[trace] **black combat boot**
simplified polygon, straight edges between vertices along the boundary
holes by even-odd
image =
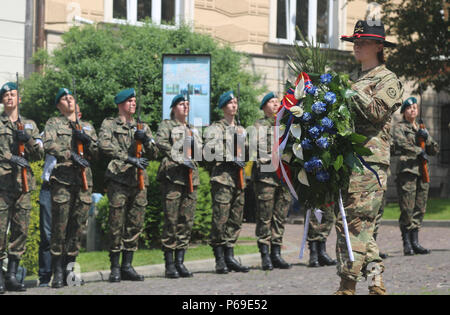
[[[21,283],[17,280],[16,275],[18,268],[20,260],[15,256],[9,255],[8,258],[8,266],[7,271],[5,275],[5,286],[8,291],[15,291],[22,292],[26,291],[25,285]]]
[[[400,226],[403,243],[403,247],[404,255],[407,256],[414,255],[414,252],[412,248],[411,241],[411,235],[410,237],[411,232],[406,229],[406,227],[402,226],[401,227]]]
[[[51,285],[52,288],[61,288],[64,286],[64,282],[63,277],[64,277],[63,270],[63,256],[61,255],[55,256],[57,255],[52,255],[52,259],[53,279]]]
[[[245,272],[243,273],[249,272],[249,267],[240,264],[234,257],[234,248],[232,247],[226,247],[225,245],[225,261],[228,269],[233,271],[240,272]]]
[[[138,274],[132,266],[133,257],[134,253],[133,251],[123,251],[122,254],[121,276],[121,280],[138,281],[144,281],[144,277],[143,276]]]
[[[281,256],[281,245],[273,244],[271,246],[271,254],[270,254],[272,262],[274,268],[284,269],[288,269],[291,268],[291,265],[286,262]]]
[[[335,265],[337,264],[337,260],[333,260],[326,252],[326,241],[322,241],[321,243],[319,240],[318,245],[318,259],[320,266],[328,266]]]
[[[308,267],[319,267],[320,265],[318,259],[318,241],[310,241],[308,243],[310,251],[310,257]]]
[[[418,238],[418,234],[419,230],[418,229],[414,229],[410,231],[411,241],[412,248],[415,254],[428,254],[431,252],[430,250],[423,247],[419,244]]]
[[[109,282],[114,283],[120,282],[121,280],[120,260],[120,252],[110,252],[109,257],[110,255],[111,269],[110,267],[111,270],[109,278]]]
[[[186,267],[183,263],[184,263],[185,249],[176,249],[175,252],[175,265],[176,269],[181,277],[193,277],[193,275]]]
[[[5,292],[5,284],[3,272],[3,260],[0,260],[0,294],[4,294]]]
[[[217,274],[227,274],[229,271],[226,264],[224,254],[224,246],[215,246],[217,247],[213,247],[213,250],[215,258],[216,265],[215,268]]]
[[[165,266],[165,277],[168,278],[175,279],[180,277],[180,275],[175,265],[174,258],[174,251],[172,250],[165,250],[164,252]]]
[[[265,270],[273,270],[273,267],[269,252],[269,246],[265,244],[259,243],[258,242],[258,246],[261,254],[262,264],[262,269]]]

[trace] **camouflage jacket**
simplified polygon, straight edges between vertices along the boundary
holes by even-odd
[[[394,112],[401,106],[403,91],[402,84],[394,73],[387,69],[385,65],[380,65],[372,69],[361,73],[359,77],[351,76],[354,81],[352,88],[357,94],[353,97],[356,116],[355,122],[356,132],[367,137],[365,147],[369,148],[374,154],[368,157],[363,157],[367,162],[390,165],[390,140],[391,118]]]
[[[13,191],[22,191],[22,184],[21,169],[17,166],[10,163],[9,161],[12,155],[18,155],[18,141],[16,140],[15,133],[17,130],[17,125],[11,122],[8,116],[4,112],[0,116],[0,186],[2,190]],[[23,123],[25,132],[32,137],[24,146],[25,150],[25,158],[30,162],[42,159],[44,155],[43,144],[39,134],[39,131],[34,121],[21,117],[21,122]],[[27,174],[27,179],[30,190],[35,189],[35,180],[32,172],[28,171]]]
[[[265,117],[264,119],[261,119],[255,122],[254,126],[258,135],[258,141],[257,158],[256,163],[253,164],[252,176],[252,180],[258,181],[277,186],[281,186],[281,182],[276,173],[276,171],[272,172],[263,171],[262,166],[269,168],[272,162],[272,151],[274,118]]]
[[[403,120],[394,126],[393,131],[393,137],[392,141],[393,143],[394,155],[400,155],[399,162],[397,166],[396,174],[407,172],[420,176],[421,175],[419,167],[420,163],[418,156],[422,150],[418,142],[417,133],[418,129],[411,123],[405,120]],[[429,135],[425,146],[425,150],[428,155],[436,155],[439,151],[439,146],[435,140]]]
[[[237,187],[239,168],[236,164],[232,162],[235,158],[234,150],[235,136],[237,128],[244,128],[241,126],[231,126],[224,118],[222,120],[215,122],[209,127],[206,130],[204,134],[205,139],[204,152],[204,159],[208,162],[213,162],[214,165],[211,174],[211,182],[217,182],[223,185],[234,187]],[[245,133],[245,139],[241,140],[243,149],[242,151],[246,156],[248,153],[248,143],[246,135]],[[239,160],[245,160],[244,156]],[[211,161],[211,157],[215,158]]]
[[[51,174],[50,181],[55,180],[60,183],[66,185],[82,185],[80,168],[71,158],[71,151],[77,153],[77,145],[73,138],[73,131],[75,127],[75,123],[71,121],[63,115],[57,117],[53,117],[48,120],[45,127],[43,136],[45,153],[53,156],[57,159],[57,163]],[[89,123],[80,120],[81,127],[86,134],[90,137],[91,141],[89,146],[84,148],[84,158],[89,161],[97,159],[98,153],[97,135],[93,126]],[[91,168],[85,169],[88,186],[92,186],[93,182]]]
[[[137,129],[136,122],[133,121],[131,124],[124,123],[119,117],[110,117],[105,119],[102,123],[99,135],[99,144],[101,151],[110,161],[107,168],[105,176],[105,181],[112,180],[131,187],[138,186],[138,171],[137,167],[125,162],[128,156],[136,157],[136,142],[134,139],[134,134]],[[143,148],[142,156],[151,160],[156,159],[158,150],[153,141],[149,141]],[[148,125],[144,123],[143,128],[148,138],[153,139],[152,133]],[[148,175],[144,171],[144,177],[145,185],[148,186]]]
[[[187,130],[186,126],[174,119],[170,120],[164,120],[159,126],[156,137],[156,144],[163,156],[158,172],[157,180],[161,181],[166,179],[176,184],[183,185],[188,185],[188,168],[183,165],[184,157],[183,148]],[[191,125],[189,125],[193,135],[195,144],[193,154],[191,159],[196,167],[193,171],[193,185],[195,186],[200,185],[198,168],[198,164],[195,160],[201,159],[201,138],[198,130]],[[194,159],[197,155],[198,159]]]

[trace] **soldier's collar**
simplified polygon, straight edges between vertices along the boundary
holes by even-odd
[[[371,77],[373,72],[383,67],[385,67],[385,64],[381,64],[379,65],[374,67],[370,69],[363,71],[361,69],[358,71],[359,77],[367,77],[365,76]]]

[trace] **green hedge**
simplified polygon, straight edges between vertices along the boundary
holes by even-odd
[[[160,183],[155,179],[160,162],[152,161],[147,169],[148,177],[149,175],[148,202],[145,218],[144,230],[141,236],[141,241],[144,246],[148,248],[157,248],[161,247],[161,240],[163,220],[162,193],[160,187]],[[193,242],[207,242],[211,227],[212,205],[210,179],[208,172],[200,167],[200,185],[198,188],[198,197],[194,223],[191,240]],[[107,196],[104,196],[97,205],[98,210],[97,221],[104,233],[108,234],[108,217],[109,213]]]

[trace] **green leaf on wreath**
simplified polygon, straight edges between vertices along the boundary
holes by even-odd
[[[364,173],[364,167],[361,162],[357,157],[355,157],[353,153],[349,153],[347,154],[346,155],[344,161],[346,165],[348,165],[352,171],[362,174]]]
[[[339,155],[336,159],[333,165],[335,170],[338,171],[339,171],[339,169],[343,166],[343,162],[344,160],[343,155]]]
[[[342,97],[346,99],[350,99],[353,96],[357,94],[356,92],[350,89],[342,89],[341,92]]]
[[[367,137],[363,135],[356,133],[352,133],[349,138],[350,141],[355,144],[362,144],[366,141]]]
[[[373,155],[373,153],[369,148],[359,145],[353,145],[353,148],[356,153],[362,156],[369,156]]]
[[[331,163],[331,156],[330,152],[327,151],[323,153],[321,157],[323,163],[325,168],[328,168]]]

